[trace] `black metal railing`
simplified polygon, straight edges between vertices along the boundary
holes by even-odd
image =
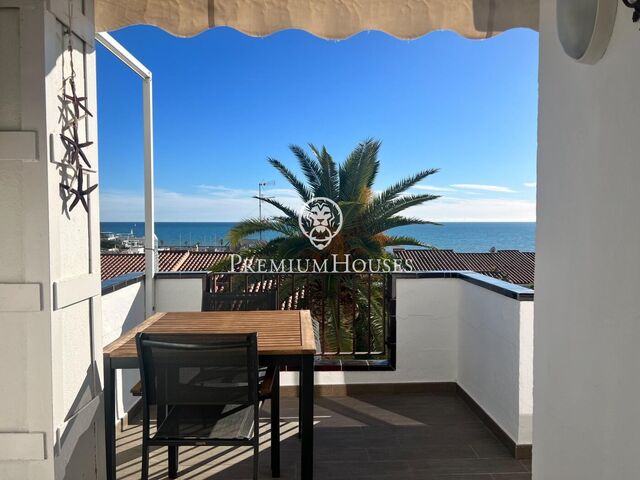
[[[317,331],[319,355],[328,359],[389,360],[390,352],[389,346],[394,343],[390,334],[396,330],[390,324],[395,321],[395,316],[391,310],[393,303],[391,297],[391,275],[378,273],[265,273],[237,272],[236,273],[210,274],[207,284],[208,297],[211,310],[263,310],[267,305],[275,309],[310,309]]]

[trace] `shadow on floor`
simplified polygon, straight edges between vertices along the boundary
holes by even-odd
[[[530,462],[513,459],[507,450],[460,398],[453,394],[369,394],[317,398],[315,412],[315,480],[389,480],[393,479],[420,480],[531,480]],[[251,453],[248,447],[239,448],[223,447],[185,447],[180,450],[180,478],[186,480],[247,480],[252,478]],[[282,398],[281,403],[281,479],[299,479],[300,447],[298,437],[297,398]],[[136,480],[140,478],[140,425],[135,424],[118,433],[117,476],[119,480]],[[261,436],[260,479],[271,479],[269,449],[268,401],[261,412]],[[159,448],[151,452],[151,480],[168,479],[166,448]]]

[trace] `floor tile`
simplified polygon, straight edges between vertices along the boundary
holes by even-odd
[[[396,394],[384,393],[318,398],[315,410],[315,479],[323,480],[531,480],[530,461],[515,460],[501,443],[460,398],[453,394]],[[249,447],[181,447],[180,452],[180,480],[243,480],[252,478],[252,453]],[[298,436],[298,398],[284,397],[281,402],[281,479],[299,479],[300,471],[300,442]],[[118,434],[117,451],[117,480],[136,480],[140,478],[141,426],[134,422]],[[261,413],[259,473],[261,479],[271,478],[270,458],[269,405],[267,401]],[[167,448],[156,448],[151,451],[150,459],[151,471],[150,480],[163,480],[167,478]]]

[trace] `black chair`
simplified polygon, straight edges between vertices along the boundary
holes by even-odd
[[[136,337],[142,386],[143,415],[142,470],[142,480],[148,480],[149,470],[149,447],[154,446],[169,446],[169,478],[178,478],[178,446],[253,446],[253,478],[257,480],[259,448],[259,395],[257,341],[257,334],[159,334],[139,333]],[[155,410],[157,427],[153,436],[150,429],[151,417]]]
[[[277,296],[275,291],[252,293],[212,293],[204,291],[202,299],[202,311],[244,311],[267,310],[277,310]],[[271,437],[271,463],[272,477],[280,477],[280,421],[279,398],[279,368],[276,364],[266,368],[260,368],[259,372],[260,382],[260,400],[270,400],[271,423],[270,427]]]
[[[266,291],[268,292],[217,293],[203,292],[202,311],[244,311],[267,310],[278,310],[276,291]]]

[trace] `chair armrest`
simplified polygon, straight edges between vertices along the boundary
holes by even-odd
[[[262,399],[271,398],[272,394],[272,390],[274,378],[276,374],[279,374],[279,369],[273,366],[268,367],[264,376],[259,386],[259,397]]]
[[[136,383],[130,390],[131,395],[136,396],[142,396],[142,386],[141,381],[140,381]]]

